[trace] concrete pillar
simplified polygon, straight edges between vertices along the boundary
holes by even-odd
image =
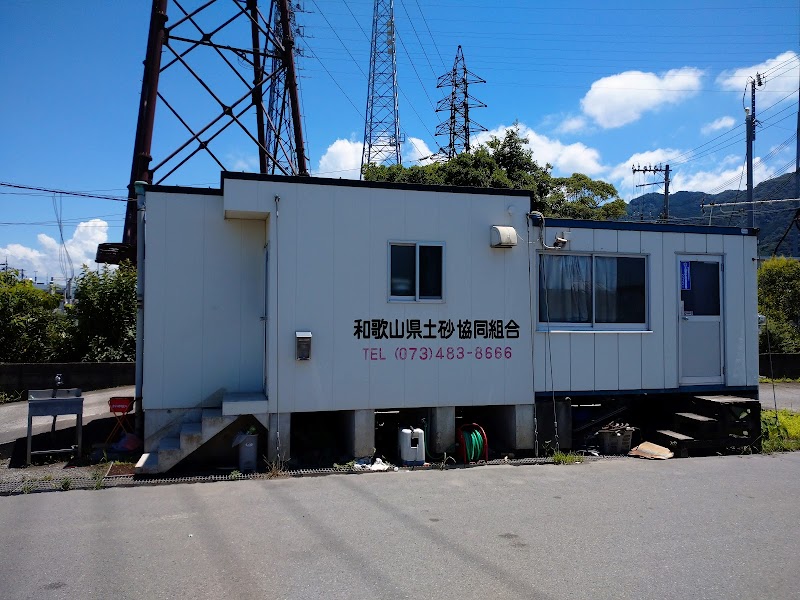
[[[538,428],[539,451],[541,456],[546,447],[546,442],[550,442],[547,446],[551,451],[555,449],[555,419],[558,423],[558,446],[560,450],[572,449],[572,420],[571,401],[566,398],[556,398],[554,415],[553,400],[541,400],[536,402],[536,413]]]
[[[271,463],[275,463],[279,458],[282,462],[290,459],[291,419],[291,413],[269,413],[267,460]]]
[[[444,407],[436,407],[431,409],[431,414],[429,434],[430,438],[427,443],[430,452],[437,454],[441,454],[447,451],[453,452],[455,443],[455,406],[446,406]]]
[[[351,455],[355,458],[359,458],[372,455],[375,450],[375,414],[373,409],[363,409],[361,410],[346,411],[345,417],[348,430]]]
[[[498,425],[501,432],[507,445],[514,450],[534,449],[534,408],[533,404],[522,404],[520,405],[514,405],[498,407],[499,416],[501,421]]]

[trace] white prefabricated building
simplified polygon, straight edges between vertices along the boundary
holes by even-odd
[[[374,410],[426,407],[432,410],[433,444],[445,448],[452,440],[455,407],[494,405],[507,421],[513,445],[531,449],[536,397],[677,392],[751,393],[757,390],[756,230],[737,228],[547,219],[532,211],[528,192],[225,173],[219,189],[148,186],[144,194],[145,225],[139,239],[144,244],[143,399],[146,450],[153,470],[164,471],[242,414],[255,415],[269,431],[270,456],[287,452],[292,413],[347,410],[354,455],[369,452],[374,439]]]

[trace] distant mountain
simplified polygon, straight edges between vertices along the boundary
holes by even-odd
[[[731,226],[742,227],[746,226],[746,205],[739,205],[728,207],[718,206],[727,202],[745,201],[748,197],[746,191],[729,190],[711,195],[700,192],[677,192],[670,195],[670,222],[680,223]],[[772,253],[776,245],[788,226],[800,204],[796,203],[755,204],[755,217],[756,225],[759,229],[759,254],[768,255]],[[769,200],[793,197],[796,173],[790,173],[765,181],[754,187],[754,200]],[[633,199],[628,205],[628,213],[627,220],[640,220],[651,221],[659,218],[663,210],[663,194],[649,193]],[[795,227],[780,247],[779,254],[800,256],[800,234]],[[712,203],[718,204],[712,208],[707,205]],[[706,205],[705,210],[701,210],[701,205]]]

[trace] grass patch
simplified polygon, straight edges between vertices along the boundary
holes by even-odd
[[[762,452],[768,453],[800,450],[800,414],[784,409],[776,411],[772,410],[762,410],[761,415],[762,447]]]
[[[800,383],[800,378],[789,378],[785,377],[777,378],[771,378],[763,376],[759,376],[759,383]]]
[[[559,451],[554,452],[553,456],[552,456],[554,464],[560,465],[561,464],[574,464],[582,462],[583,458],[579,455],[572,452],[565,453],[559,450]]]

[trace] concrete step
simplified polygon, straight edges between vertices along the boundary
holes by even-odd
[[[263,392],[243,393],[240,392],[236,393],[227,393],[223,395],[222,406],[222,416],[228,416],[252,415],[267,414],[269,403]]]
[[[187,423],[182,426],[180,432],[180,448],[184,455],[184,456],[198,448],[204,442],[202,434],[202,423]]]
[[[687,412],[680,412],[675,415],[687,420],[694,421],[700,423],[716,423],[717,419],[693,413]]]
[[[211,409],[204,409],[202,413],[202,435],[203,443],[208,441],[232,423],[238,418],[236,415],[222,415],[222,408],[213,408]]]
[[[134,470],[136,474],[155,474],[159,472],[159,461],[158,452],[151,452],[149,453],[144,453],[135,466]]]
[[[690,436],[677,432],[670,430],[663,429],[665,430],[658,430],[657,432],[662,435],[674,440],[681,442],[687,442],[695,440]]]
[[[159,443],[158,458],[158,468],[160,473],[164,473],[170,469],[186,456],[181,450],[180,437],[176,436],[164,437]]]

